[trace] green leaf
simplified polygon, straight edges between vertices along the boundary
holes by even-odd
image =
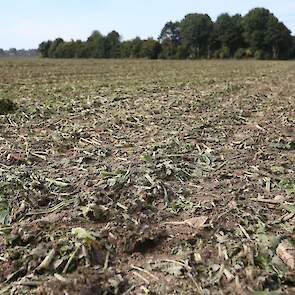
[[[295,192],[295,182],[292,180],[288,178],[283,178],[278,182],[276,183],[277,187],[278,187],[285,190],[286,192],[291,193]]]
[[[86,241],[95,241],[96,239],[92,233],[91,232],[84,229],[80,227],[76,227],[78,228],[73,228],[72,230],[72,234],[78,238],[78,239]]]
[[[272,166],[271,169],[273,173],[280,174],[284,174],[285,172],[285,168],[281,166]]]
[[[287,150],[294,150],[295,148],[295,141],[291,141],[287,143],[273,143],[269,146],[272,146],[270,147],[274,149]]]

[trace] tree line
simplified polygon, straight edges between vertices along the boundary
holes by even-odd
[[[262,8],[254,8],[242,17],[240,14],[232,15],[225,13],[218,16],[214,23],[208,14],[204,14],[194,13],[186,15],[181,21],[172,22],[172,21],[167,22],[161,31],[157,40],[150,38],[144,40],[138,37],[132,40],[122,41],[118,32],[113,31],[104,36],[98,31],[94,31],[86,41],[74,40],[67,42],[60,38],[43,42],[40,44],[38,49],[42,57],[49,58],[118,58],[181,59],[214,58],[235,58],[240,59],[245,58],[268,59],[288,59],[295,58],[295,37],[291,35],[291,31],[273,14],[268,9]]]
[[[5,50],[1,48],[0,49],[0,57],[34,57],[38,56],[38,51],[35,49],[21,49],[17,50],[16,48],[10,48],[9,50]]]

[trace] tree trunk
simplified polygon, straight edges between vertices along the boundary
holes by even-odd
[[[199,60],[200,56],[200,46],[198,44],[197,49],[197,57]]]
[[[272,58],[274,59],[278,59],[278,46],[274,44],[272,47],[272,54],[273,54]]]

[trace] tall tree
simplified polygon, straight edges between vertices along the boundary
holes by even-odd
[[[93,32],[89,37],[87,40],[87,52],[89,53],[89,57],[94,58],[104,58],[106,57],[105,46],[105,37],[98,31],[93,31]]]
[[[131,57],[134,58],[138,58],[143,57],[142,55],[143,39],[142,41],[140,37],[138,37],[134,38],[136,39],[131,40]]]
[[[271,15],[270,11],[264,8],[256,8],[251,10],[243,17],[243,21],[244,33],[245,39],[249,46],[255,49],[267,49],[267,45],[265,42],[265,37],[267,29],[267,24]]]
[[[38,50],[40,53],[42,57],[47,58],[49,57],[49,50],[52,44],[52,41],[48,40],[43,42],[39,45]]]
[[[131,57],[132,45],[132,41],[130,40],[126,40],[128,41],[123,41],[121,44],[121,51],[120,49],[121,53],[120,56],[123,58],[129,58]]]
[[[64,43],[64,40],[62,38],[58,38],[56,39],[52,42],[50,47],[48,51],[48,56],[54,58],[56,57],[56,50],[60,44]]]
[[[249,45],[256,50],[262,50],[270,56],[275,59],[287,55],[288,48],[291,44],[292,40],[290,31],[267,9],[263,8],[256,8],[251,10],[244,16],[243,20],[243,24],[245,32],[245,38]]]
[[[143,41],[142,49],[142,53],[143,57],[146,57],[150,59],[156,59],[158,58],[161,51],[161,47],[160,43],[152,38],[150,38],[148,39]]]
[[[115,31],[111,31],[105,38],[105,47],[106,57],[113,58],[119,58],[120,56],[120,45],[121,47],[120,37],[119,33]]]
[[[180,29],[180,23],[178,22],[174,22],[171,21],[167,22],[162,30],[158,39],[160,41],[162,49],[161,56],[163,58],[172,58],[176,57],[177,52],[177,48],[180,44],[181,42]]]
[[[243,32],[242,19],[241,15],[237,14],[232,16],[226,13],[219,15],[214,25],[214,35],[215,39],[218,43],[221,48],[227,48],[231,57],[234,55],[235,51],[239,48],[243,48],[245,44],[244,43]]]
[[[293,59],[295,58],[295,36],[292,36],[292,42],[290,50],[290,54],[289,57]]]
[[[281,22],[279,22],[277,18],[273,17],[271,17],[268,21],[267,26],[267,30],[265,36],[265,41],[270,51],[271,49],[271,54],[273,59],[284,58],[289,58],[289,55],[291,55],[291,51],[290,48],[292,48],[292,38],[290,30]]]
[[[202,56],[208,56],[210,52],[210,39],[213,29],[213,23],[210,17],[206,14],[194,14],[187,14],[180,24],[181,32],[181,37],[184,45],[188,47],[190,54],[191,58],[199,58]]]
[[[166,40],[170,40],[173,44],[178,45],[179,45],[181,40],[180,29],[180,22],[174,22],[170,21],[166,23],[160,34],[159,38],[158,38],[160,42],[162,42]]]

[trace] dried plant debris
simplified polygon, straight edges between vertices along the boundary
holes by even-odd
[[[289,65],[293,62],[221,61],[67,60],[0,60],[0,294],[263,294],[294,294],[295,166],[294,145],[295,139],[294,68]]]
[[[276,252],[277,254],[291,270],[294,270],[295,268],[295,245],[293,240],[293,243],[288,241],[284,241],[277,247]]]

